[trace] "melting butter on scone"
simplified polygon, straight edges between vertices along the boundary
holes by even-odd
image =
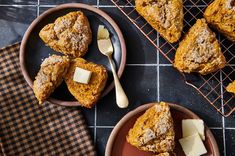
[[[181,72],[189,73],[193,72],[197,72],[203,75],[205,75],[216,71],[224,67],[226,63],[225,57],[221,51],[221,49],[218,41],[216,38],[216,34],[211,31],[206,22],[205,19],[198,19],[195,24],[191,27],[189,31],[184,38],[180,43],[175,55],[174,66],[176,68]]]
[[[235,0],[214,0],[207,8],[205,11],[204,16],[207,21],[211,26],[215,28],[223,34],[229,39],[234,42],[235,42]]]
[[[39,104],[42,104],[50,95],[62,82],[65,75],[66,74],[69,67],[70,61],[66,56],[62,56],[52,55],[44,60],[41,65],[41,67],[38,73],[33,84],[33,90],[35,95],[39,102]]]
[[[90,80],[92,72],[88,70],[83,69],[78,67],[76,67],[75,70],[73,78],[74,81],[79,83],[88,84]]]
[[[174,148],[175,144],[174,140],[175,136],[173,121],[172,116],[171,118],[170,108],[168,104],[164,102],[160,102],[162,103],[157,103],[146,111],[146,112],[137,119],[133,127],[133,128],[130,129],[126,138],[129,143],[134,146],[141,150],[154,152],[159,154],[161,153],[168,152],[172,152]]]
[[[79,57],[84,56],[88,49],[88,46],[91,42],[92,38],[92,34],[89,22],[87,18],[82,11],[75,11],[75,12],[71,12],[63,16],[57,18],[54,23],[47,24],[47,25],[43,27],[39,34],[40,37],[48,46],[56,51],[72,57]]]
[[[108,77],[107,72],[107,70],[101,65],[96,64],[91,62],[89,62],[81,58],[77,58],[72,60],[69,68],[67,73],[65,77],[65,81],[70,92],[78,101],[83,107],[91,108],[98,100],[105,86]],[[76,82],[73,78],[76,68],[81,68],[88,71],[92,72],[89,82],[90,83],[85,84]]]
[[[183,27],[183,15],[184,17],[183,10],[183,4],[182,0],[135,0],[136,9],[137,11],[153,28],[159,32],[161,36],[171,43],[177,42],[180,38]]]

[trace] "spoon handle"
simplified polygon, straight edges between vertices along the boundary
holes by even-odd
[[[123,89],[117,76],[116,71],[114,67],[114,64],[112,59],[111,56],[108,56],[108,57],[111,67],[114,79],[115,86],[116,96],[116,101],[117,105],[121,108],[125,108],[128,107],[129,102],[127,97]]]

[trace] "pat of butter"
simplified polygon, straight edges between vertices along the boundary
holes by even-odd
[[[186,120],[182,120],[182,127],[183,137],[191,136],[192,135],[196,133],[198,133],[203,141],[204,140],[205,140],[204,128],[204,124],[203,120],[199,119],[184,119]]]
[[[99,25],[98,30],[97,38],[98,40],[103,39],[108,39],[109,37],[109,33],[107,29],[102,25]]]
[[[77,82],[85,84],[88,84],[90,80],[92,72],[78,67],[76,67],[73,77],[73,79],[76,83]]]
[[[181,139],[179,141],[181,145],[186,156],[199,156],[207,153],[207,151],[198,133],[195,134]]]

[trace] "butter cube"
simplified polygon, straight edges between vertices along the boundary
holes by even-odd
[[[90,80],[92,72],[78,67],[76,67],[73,77],[73,79],[76,83],[77,82],[85,84],[88,84]]]
[[[203,141],[204,140],[205,140],[204,128],[204,124],[203,120],[199,119],[184,119],[186,120],[182,120],[182,127],[183,137],[187,137],[192,135],[196,133],[198,133]]]
[[[107,29],[102,25],[99,25],[98,29],[98,33],[97,36],[98,40],[103,39],[108,39],[109,37],[109,33]]]
[[[207,151],[198,133],[196,133],[192,135],[181,139],[179,141],[181,145],[186,156],[199,156],[207,153]]]

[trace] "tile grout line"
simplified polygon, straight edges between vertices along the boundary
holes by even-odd
[[[39,15],[39,10],[40,0],[38,0],[37,9],[37,18]]]
[[[157,101],[160,102],[160,83],[159,85],[160,79],[159,81],[160,77],[160,73],[159,68],[160,70],[159,63],[159,50],[157,49],[156,48],[157,52]],[[159,33],[157,33],[157,39],[158,37],[157,41],[157,45],[159,48]]]
[[[226,129],[225,124],[225,120],[223,115],[221,118],[222,120],[222,124],[223,138],[224,153],[224,156],[228,155],[226,153],[226,140],[225,127]],[[222,113],[224,114],[223,99],[223,84],[222,79],[223,81],[221,69],[220,71],[220,77],[221,85],[220,83],[221,95],[221,101]],[[221,40],[221,36],[219,34],[219,42]]]
[[[94,145],[96,145],[97,139],[97,126],[96,128],[97,124],[97,105],[95,105],[94,119]],[[97,2],[96,7],[99,8],[99,0],[97,0]]]

